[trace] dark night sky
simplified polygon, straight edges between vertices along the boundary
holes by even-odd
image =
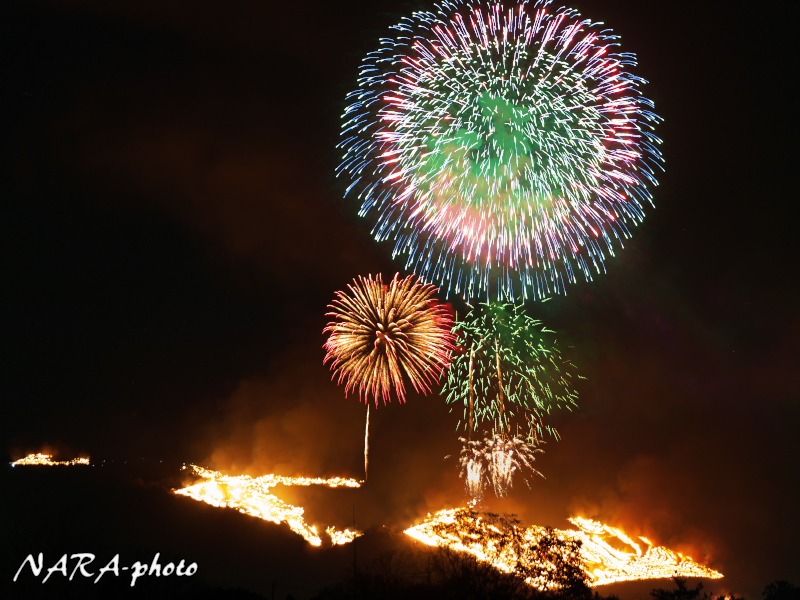
[[[0,450],[14,458],[45,446],[96,457],[182,460],[253,472],[359,474],[363,408],[343,395],[322,363],[324,313],[333,293],[359,274],[396,271],[386,248],[375,244],[333,175],[340,114],[361,57],[398,18],[425,3],[311,0],[306,3],[77,1],[70,3],[7,0],[0,9],[2,162],[0,166],[3,376],[0,382]],[[581,383],[581,409],[557,418],[563,441],[549,445],[540,466],[548,478],[530,491],[520,489],[508,506],[530,521],[561,526],[565,517],[579,510],[707,560],[729,576],[717,586],[756,598],[765,584],[780,577],[800,584],[799,421],[797,277],[794,250],[790,124],[794,106],[783,64],[790,38],[785,19],[744,2],[649,2],[597,0],[572,3],[587,16],[606,21],[637,56],[660,115],[667,169],[645,222],[608,267],[608,274],[530,310],[559,332],[587,379]],[[454,418],[437,398],[410,398],[408,406],[380,408],[373,426],[376,506],[363,509],[371,520],[410,520],[460,498],[453,464],[439,458],[457,450]]]

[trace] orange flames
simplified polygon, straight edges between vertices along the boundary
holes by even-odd
[[[53,454],[41,453],[32,453],[19,460],[10,463],[12,467],[21,466],[72,466],[79,465],[90,466],[90,459],[86,457],[75,458],[67,461],[53,461]]]
[[[556,537],[565,541],[579,541],[581,562],[590,584],[596,586],[625,581],[678,577],[722,578],[722,574],[698,563],[688,556],[654,544],[643,536],[631,537],[620,529],[584,517],[572,517],[568,520],[575,528],[554,530]],[[227,475],[191,464],[190,469],[202,481],[174,491],[178,494],[219,507],[232,507],[243,513],[278,524],[284,524],[314,546],[321,546],[324,541],[316,526],[306,523],[303,508],[284,502],[271,492],[277,485],[294,486],[360,487],[362,482],[349,478],[325,478],[287,477],[271,474],[259,477]],[[504,571],[511,572],[519,562],[519,556],[509,554],[508,547],[498,551],[497,538],[503,534],[502,528],[507,521],[478,514],[467,508],[441,510],[416,525],[405,530],[405,534],[429,546],[440,546],[467,553]],[[332,526],[323,530],[332,545],[347,544],[363,533],[347,529],[339,530]],[[543,527],[531,526],[522,531],[523,549],[532,548],[547,530]],[[528,581],[531,585],[542,587],[542,582]]]
[[[552,530],[556,537],[564,541],[579,541],[581,563],[591,585],[597,586],[626,581],[679,577],[723,578],[721,573],[697,562],[683,554],[655,544],[645,537],[628,535],[621,529],[587,518],[577,516],[567,519],[575,528]],[[275,486],[324,486],[332,488],[360,488],[363,482],[352,478],[289,477],[272,474],[255,477],[246,475],[232,476],[191,464],[188,469],[201,480],[173,492],[218,507],[234,508],[245,514],[278,524],[285,524],[312,545],[321,547],[323,539],[317,527],[306,522],[303,508],[285,502],[271,492]],[[511,572],[520,564],[520,556],[509,554],[509,548],[498,546],[497,540],[505,534],[503,527],[514,527],[523,541],[520,554],[534,547],[547,530],[537,525],[521,529],[509,519],[474,512],[471,508],[441,509],[403,532],[427,546],[442,547],[470,554],[502,571]],[[85,456],[64,461],[53,460],[53,454],[39,452],[10,463],[12,467],[37,465],[54,466],[90,465],[90,459]],[[359,531],[327,526],[323,532],[331,545],[344,545],[363,534]],[[540,587],[547,584],[537,581],[528,581],[532,585]]]
[[[338,477],[328,478],[288,477],[270,474],[259,477],[253,477],[245,475],[231,476],[190,464],[191,471],[204,480],[174,491],[174,493],[207,503],[213,506],[234,508],[245,514],[269,521],[276,524],[286,523],[292,531],[314,546],[322,546],[322,539],[315,525],[310,525],[305,521],[303,508],[284,502],[270,491],[277,485],[292,486],[310,486],[315,485],[336,488],[342,487],[355,488],[360,487],[361,482],[355,479]],[[348,529],[339,530],[331,525],[324,530],[332,545],[348,544],[362,533]]]
[[[571,517],[570,521],[577,529],[555,530],[556,537],[563,540],[576,540],[581,542],[581,559],[591,585],[596,586],[626,581],[678,577],[699,577],[715,579],[723,577],[721,573],[697,563],[689,557],[653,543],[646,538],[639,536],[637,542],[620,529],[583,517]],[[496,552],[489,542],[499,533],[497,522],[477,515],[467,508],[441,510],[429,516],[421,523],[405,530],[407,535],[429,546],[441,546],[473,555],[479,560],[487,562],[499,569],[508,572],[513,570],[518,557]],[[537,525],[526,529],[523,536],[526,544],[533,546],[546,529]],[[476,530],[484,533],[475,534]]]
[[[655,544],[645,537],[638,536],[639,543],[633,540],[620,529],[582,517],[572,517],[568,520],[579,529],[565,531],[582,542],[582,552],[587,571],[596,585],[601,585],[622,581],[658,578],[685,577],[699,577],[717,579],[724,577],[721,573],[698,563],[690,557]],[[609,540],[620,542],[625,546],[626,550],[620,550],[614,545],[610,544]]]

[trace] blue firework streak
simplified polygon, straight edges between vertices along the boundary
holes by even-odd
[[[583,18],[576,10],[554,7],[550,0],[506,4],[501,1],[452,0],[401,20],[362,62],[357,89],[348,95],[339,147],[343,157],[337,173],[349,180],[346,194],[361,200],[360,215],[372,217],[377,241],[394,240],[393,255],[405,257],[406,266],[450,295],[458,294],[466,298],[537,299],[565,292],[568,284],[577,282],[579,272],[589,281],[642,220],[663,161],[653,129],[660,121],[650,101],[639,93],[644,80],[628,71],[637,64],[634,54],[619,52],[618,37],[600,24]]]

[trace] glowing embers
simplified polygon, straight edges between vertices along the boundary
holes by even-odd
[[[245,514],[269,521],[276,524],[286,523],[292,531],[314,546],[321,546],[322,539],[315,525],[310,525],[305,521],[303,508],[284,502],[270,491],[277,485],[292,486],[324,486],[332,488],[359,488],[362,482],[349,478],[322,478],[288,477],[271,474],[258,477],[244,475],[231,476],[190,464],[191,471],[202,478],[201,482],[176,490],[175,493],[218,507],[227,507],[234,508]],[[340,531],[331,525],[324,530],[333,545],[345,544],[360,536],[361,532],[345,529]]]
[[[571,517],[570,522],[578,529],[550,530],[562,542],[580,542],[581,565],[588,577],[589,584],[594,586],[626,581],[676,577],[701,577],[715,579],[723,577],[721,573],[697,563],[689,557],[657,545],[640,536],[641,545],[619,529],[583,517]],[[493,515],[477,513],[467,508],[442,510],[428,517],[421,523],[405,530],[406,534],[429,546],[440,546],[467,553],[506,572],[519,571],[522,565],[522,572],[538,572],[525,565],[526,558],[535,557],[534,548],[548,532],[547,528],[536,526],[519,529],[514,521]],[[497,542],[509,537],[519,541],[515,544]],[[548,587],[540,582],[528,580],[528,583],[540,588]],[[570,545],[566,544],[564,550],[569,551]]]
[[[12,467],[21,466],[74,466],[78,465],[89,466],[91,460],[87,457],[80,457],[65,461],[57,461],[53,460],[53,455],[45,453],[32,453],[19,460],[10,463]]]

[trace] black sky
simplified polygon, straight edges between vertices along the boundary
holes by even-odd
[[[363,409],[330,381],[321,350],[326,304],[355,275],[399,270],[342,196],[342,184],[334,179],[339,118],[361,57],[389,25],[424,3],[358,1],[289,3],[257,2],[8,2],[0,8],[2,163],[0,167],[3,375],[0,385],[0,448],[14,458],[45,445],[100,457],[184,460],[242,470],[358,474]],[[571,288],[567,297],[529,308],[572,345],[582,374],[580,410],[558,417],[563,441],[549,445],[540,465],[548,478],[508,504],[528,520],[558,525],[576,510],[617,523],[709,561],[729,576],[722,585],[753,598],[770,579],[800,580],[798,388],[796,372],[800,323],[796,308],[794,144],[790,142],[794,105],[786,50],[791,39],[785,17],[744,2],[650,2],[597,0],[574,3],[586,16],[606,21],[638,55],[649,94],[662,117],[666,171],[646,220],[600,278]],[[426,510],[459,500],[454,465],[439,458],[456,450],[455,420],[437,398],[410,398],[409,405],[378,410],[373,463],[384,507],[367,509],[371,518],[414,519]]]

